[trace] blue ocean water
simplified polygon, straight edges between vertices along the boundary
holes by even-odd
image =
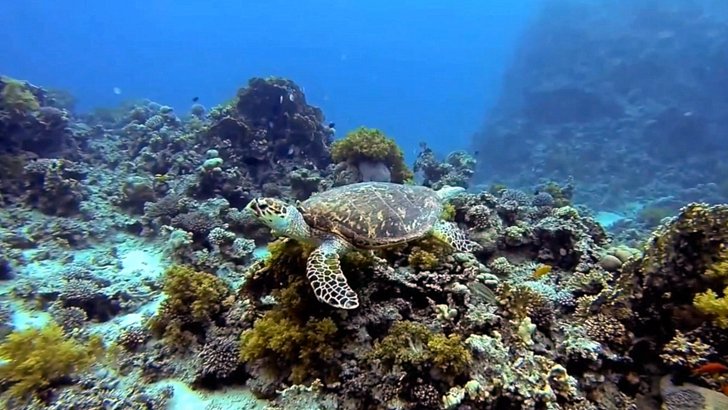
[[[308,101],[324,110],[328,120],[336,123],[340,137],[348,130],[363,125],[380,128],[398,140],[410,158],[423,140],[442,153],[468,146],[470,137],[482,123],[485,112],[497,97],[500,81],[517,38],[533,12],[535,0],[460,1],[454,6],[442,1],[347,1],[343,0],[243,2],[228,0],[214,2],[165,0],[84,2],[64,0],[51,2],[5,2],[0,19],[0,40],[8,57],[0,60],[0,72],[44,85],[66,89],[77,97],[80,110],[116,105],[124,100],[145,98],[174,107],[180,114],[188,112],[193,96],[208,108],[230,99],[249,77],[275,75],[293,79],[305,89]],[[123,92],[119,96],[111,92],[116,86]]]

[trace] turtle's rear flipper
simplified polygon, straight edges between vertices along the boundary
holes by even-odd
[[[344,249],[346,245],[337,240],[333,239],[322,242],[320,247],[313,251],[309,257],[307,263],[307,276],[317,298],[321,301],[337,308],[348,309],[353,309],[359,307],[358,296],[349,286],[346,278],[343,274],[340,262],[339,253]]]
[[[449,244],[458,252],[473,252],[481,250],[482,246],[476,242],[469,240],[465,234],[454,224],[445,221],[438,221],[432,229],[432,234],[437,238]]]

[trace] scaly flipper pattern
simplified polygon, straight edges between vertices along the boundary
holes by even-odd
[[[482,246],[475,242],[468,239],[464,232],[463,232],[453,223],[445,221],[438,221],[432,229],[433,236],[449,244],[458,252],[473,252],[481,250]]]
[[[340,260],[340,253],[349,247],[346,243],[336,238],[326,239],[316,250],[314,250],[310,255],[307,262],[307,276],[317,298],[321,301],[337,308],[346,309],[353,309],[359,306],[358,296],[351,288],[342,272]]]

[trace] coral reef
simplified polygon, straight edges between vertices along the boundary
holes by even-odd
[[[685,61],[700,61],[705,67],[724,64],[726,58],[717,51],[728,37],[722,28],[726,22],[725,13],[713,12],[709,2],[661,2],[646,0],[616,6],[607,0],[599,0],[586,4],[576,1],[543,3],[521,39],[514,59],[506,74],[502,91],[484,126],[473,138],[473,149],[479,152],[476,182],[486,184],[497,182],[520,188],[529,188],[546,180],[562,180],[572,176],[577,187],[578,201],[597,209],[625,209],[624,204],[635,201],[645,203],[660,198],[671,202],[670,206],[643,212],[642,216],[653,229],[662,217],[674,214],[679,207],[689,202],[721,203],[727,200],[726,191],[719,188],[725,181],[724,153],[728,147],[724,138],[728,125],[719,105],[704,106],[703,101],[722,99],[715,91],[725,84],[724,71],[693,70]],[[679,77],[680,87],[668,86]],[[706,50],[698,58],[694,50]]]
[[[69,112],[64,109],[56,107],[53,95],[38,87],[33,86],[29,83],[7,77],[0,77],[0,148],[0,154],[10,154],[17,155],[23,152],[46,158],[61,155],[68,159],[75,159],[78,155],[77,149],[82,143],[76,140],[75,132],[69,128]]]
[[[443,163],[438,161],[433,151],[423,143],[421,146],[421,151],[418,155],[413,168],[415,173],[422,173],[423,179],[423,185],[432,187],[434,189],[439,189],[446,185],[468,187],[469,181],[475,172],[477,161],[471,155],[464,151],[456,151],[448,154]]]
[[[6,407],[35,409],[108,408],[162,409],[176,400],[181,387],[220,394],[235,390],[247,404],[263,399],[270,406],[289,409],[478,409],[658,409],[660,404],[674,407],[693,396],[716,404],[727,381],[726,290],[728,283],[728,211],[724,205],[691,204],[672,214],[679,199],[662,198],[641,204],[644,216],[610,237],[589,209],[579,204],[580,176],[548,175],[526,191],[507,185],[476,186],[452,199],[441,215],[483,248],[459,253],[432,236],[371,251],[353,250],[342,255],[341,268],[360,301],[357,309],[341,310],[319,302],[306,277],[307,259],[315,244],[278,239],[244,209],[251,198],[266,194],[293,204],[325,189],[365,179],[415,183],[395,142],[376,129],[360,128],[335,143],[320,110],[307,104],[302,89],[285,78],[252,79],[229,103],[209,109],[195,105],[190,116],[178,116],[173,109],[146,100],[84,115],[73,114],[64,97],[23,82],[2,78],[0,112],[0,320],[0,392]],[[428,186],[467,185],[477,162],[466,152],[456,152],[439,161],[425,145],[414,168]],[[49,136],[38,126],[50,125],[57,145],[38,143]],[[530,112],[550,125],[555,112]],[[63,124],[51,121],[52,109],[62,111]],[[657,229],[647,238],[641,234],[653,223]],[[594,98],[575,92],[567,95],[590,101]]]

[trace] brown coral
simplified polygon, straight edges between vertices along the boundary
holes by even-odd
[[[349,133],[342,139],[334,142],[331,147],[331,157],[336,162],[347,162],[357,166],[364,162],[384,163],[391,173],[391,181],[401,183],[413,178],[413,174],[405,164],[404,155],[394,140],[388,137],[379,130],[362,127]]]

